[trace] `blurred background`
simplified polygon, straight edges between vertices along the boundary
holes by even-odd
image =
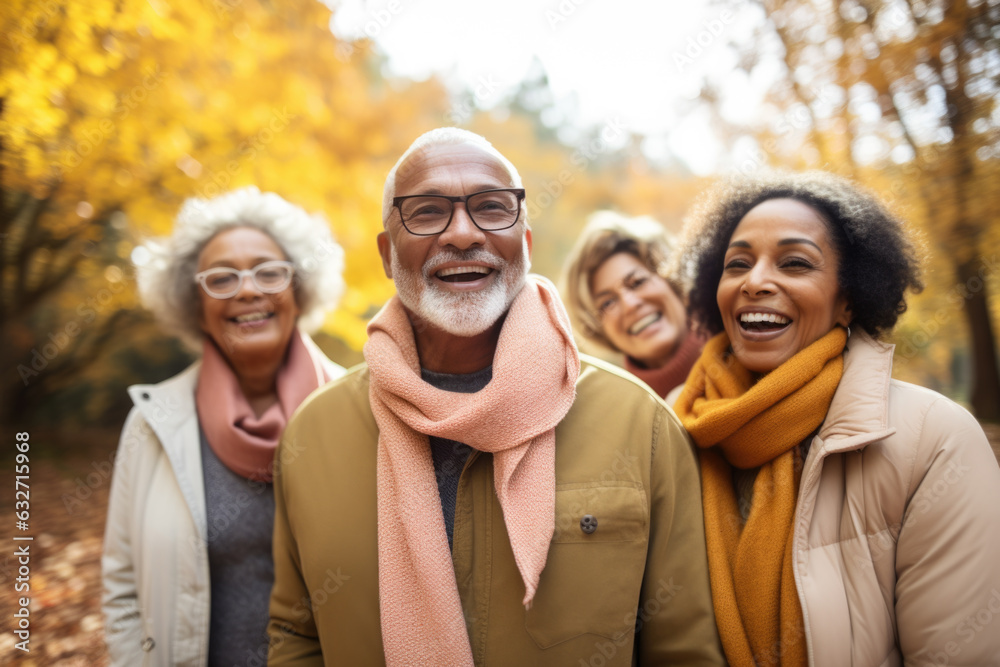
[[[693,199],[718,176],[770,166],[823,169],[850,176],[879,192],[912,226],[927,250],[925,292],[914,297],[896,332],[895,376],[942,392],[972,409],[996,442],[1000,397],[997,335],[1000,313],[1000,0],[689,0],[683,4],[636,0],[522,0],[484,4],[445,0],[33,0],[6,0],[0,7],[0,420],[8,443],[17,432],[31,432],[32,531],[36,537],[32,576],[32,653],[17,651],[7,626],[14,603],[12,554],[0,553],[0,659],[40,665],[102,665],[99,565],[103,519],[117,434],[130,406],[128,384],[166,380],[192,359],[137,303],[133,266],[146,260],[142,240],[168,233],[181,201],[252,184],[325,216],[347,255],[347,293],[316,339],[331,358],[347,366],[360,361],[365,323],[394,291],[383,273],[376,246],[384,174],[417,135],[436,126],[457,125],[485,135],[520,168],[534,231],[534,270],[554,279],[588,214],[603,207],[652,216],[677,232]],[[13,493],[3,493],[0,531],[13,533]],[[12,446],[3,458],[4,479],[13,479]]]

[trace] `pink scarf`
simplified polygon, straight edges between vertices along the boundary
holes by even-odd
[[[435,436],[465,443],[477,450],[493,453],[495,484],[514,556],[526,589],[523,604],[530,606],[546,561],[555,520],[555,428],[573,404],[580,363],[566,313],[550,281],[531,275],[508,312],[495,352],[492,381],[478,393],[464,394],[440,390],[421,380],[419,360],[411,324],[397,296],[392,298],[368,325],[369,340],[363,350],[370,370],[370,402],[379,430],[377,461],[379,583],[382,634],[387,665],[473,665],[473,659],[445,529],[428,436]]]
[[[690,371],[699,357],[707,339],[706,334],[693,331],[689,331],[668,362],[662,367],[653,369],[642,367],[630,358],[626,356],[624,366],[626,370],[636,376],[648,385],[663,399],[671,390],[685,382]]]
[[[234,372],[213,341],[206,337],[203,347],[202,363],[196,393],[196,405],[200,422],[211,449],[230,470],[248,479],[271,482],[274,452],[289,417],[310,393],[328,381],[319,352],[310,351],[297,327],[290,340],[285,362],[279,369],[276,382],[279,401],[257,418],[244,395]]]

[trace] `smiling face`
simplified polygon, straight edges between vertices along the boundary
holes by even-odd
[[[593,272],[590,283],[591,298],[597,308],[604,335],[621,352],[651,368],[658,368],[668,362],[688,332],[686,310],[680,298],[663,278],[651,271],[634,255],[628,252],[618,252],[609,257]]]
[[[293,332],[299,313],[292,285],[277,294],[265,294],[258,289],[248,275],[243,281],[237,294],[227,299],[212,298],[200,287],[200,324],[203,331],[214,341],[233,367],[239,372],[241,365],[263,356],[283,355]],[[246,227],[236,227],[219,232],[204,246],[199,256],[198,271],[219,267],[249,270],[264,262],[275,260],[287,260],[286,255],[271,237],[258,229]]]
[[[401,223],[398,209],[394,209],[388,220],[386,231],[379,235],[378,245],[386,275],[394,280],[401,301],[410,314],[451,335],[465,337],[478,335],[493,326],[508,309],[524,283],[529,264],[531,233],[523,218],[512,227],[501,231],[485,232],[476,227],[463,203],[455,203],[451,222],[443,233],[432,236],[417,236],[409,233]],[[471,144],[434,145],[414,154],[397,170],[396,196],[421,194],[466,195],[489,189],[511,187],[510,176],[494,156]]]
[[[838,283],[839,256],[831,238],[828,224],[813,207],[792,199],[774,199],[763,202],[749,211],[733,231],[724,260],[724,268],[717,292],[717,299],[725,330],[730,339],[735,357],[745,367],[754,373],[765,374],[829,332],[836,325],[847,326],[852,316],[848,302]]]

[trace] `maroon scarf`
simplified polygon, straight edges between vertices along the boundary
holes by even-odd
[[[636,376],[652,388],[662,399],[673,389],[685,382],[690,371],[699,357],[707,339],[705,334],[693,331],[689,331],[668,362],[661,367],[652,369],[639,366],[635,361],[626,356],[624,365],[626,370]]]

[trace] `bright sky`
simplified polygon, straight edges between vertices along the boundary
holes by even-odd
[[[435,73],[456,90],[474,90],[478,107],[488,109],[500,102],[540,63],[547,75],[557,108],[556,122],[571,129],[617,122],[648,137],[644,149],[652,158],[662,157],[669,151],[681,157],[694,171],[705,174],[714,168],[722,148],[709,129],[708,114],[697,111],[696,97],[702,75],[726,76],[727,101],[722,111],[729,120],[746,120],[746,114],[757,108],[763,87],[743,76],[732,75],[735,56],[725,46],[729,40],[749,40],[754,16],[744,11],[738,18],[706,0],[663,1],[657,0],[510,0],[502,4],[462,0],[330,0],[334,10],[333,31],[344,39],[369,36],[388,59],[388,75],[421,79]]]

